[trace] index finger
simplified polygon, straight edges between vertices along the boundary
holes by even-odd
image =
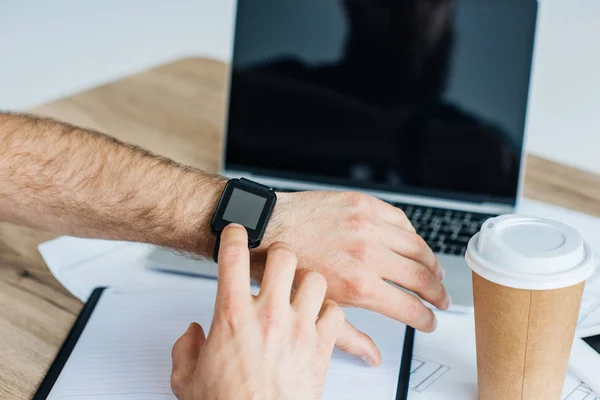
[[[237,224],[229,224],[221,233],[218,261],[218,280],[217,303],[245,301],[251,299],[250,286],[250,259],[248,245],[248,238],[246,229],[242,226]]]

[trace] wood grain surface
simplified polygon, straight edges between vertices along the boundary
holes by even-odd
[[[125,78],[118,81],[34,108],[31,112],[104,132],[180,162],[213,172],[218,170],[225,110],[227,66],[221,62],[205,59],[184,59]],[[68,293],[51,275],[37,251],[37,245],[52,238],[50,234],[7,224],[0,224],[0,399],[27,399],[31,398],[82,306],[81,302]],[[530,198],[575,209],[600,216],[600,176],[533,156],[528,156],[525,195]]]

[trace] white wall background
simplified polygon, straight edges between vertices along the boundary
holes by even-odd
[[[233,28],[234,0],[0,0],[0,109],[23,109],[157,65],[191,55],[205,55],[224,60],[230,59]]]
[[[0,109],[22,110],[180,57],[203,55],[230,61],[235,0],[15,0],[0,0]],[[600,173],[600,82],[600,0],[540,0],[541,5],[528,122],[528,150],[536,154]]]

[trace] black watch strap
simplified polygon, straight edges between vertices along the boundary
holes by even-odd
[[[218,263],[218,257],[221,239],[221,238],[220,234],[216,236],[216,240],[214,250],[213,261],[216,263]]]

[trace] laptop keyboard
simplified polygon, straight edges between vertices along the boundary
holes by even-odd
[[[485,221],[495,215],[436,208],[424,206],[410,205],[399,203],[389,203],[403,210],[415,228],[417,232],[427,243],[432,249],[436,253],[461,256],[465,254],[468,242],[472,236],[478,232]],[[294,190],[277,188],[276,191],[281,192],[294,192]]]
[[[403,210],[415,228],[417,232],[428,244],[434,252],[438,253],[463,256],[466,251],[467,245],[471,237],[478,232],[485,221],[495,215],[483,214],[453,210],[436,208],[423,206],[409,205],[398,203],[391,203],[395,206]]]

